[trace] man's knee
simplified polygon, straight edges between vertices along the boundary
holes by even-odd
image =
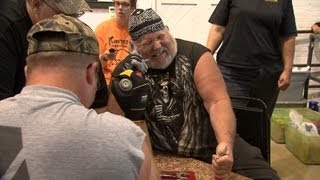
[[[252,146],[246,142],[241,138],[238,135],[235,139],[234,154],[234,164],[233,169],[232,171],[253,179],[274,179],[276,180],[280,179],[276,171],[273,169],[271,167],[268,163],[262,156],[260,149],[256,147]]]

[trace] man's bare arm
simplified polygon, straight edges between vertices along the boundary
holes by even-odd
[[[145,159],[141,167],[139,176],[139,180],[160,180],[160,173],[158,168],[155,163],[153,156],[152,151],[149,147],[148,143],[145,141],[147,141],[147,137],[144,142],[142,148],[143,153],[144,151]]]

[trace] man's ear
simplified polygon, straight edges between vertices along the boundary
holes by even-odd
[[[98,80],[97,78],[97,74],[99,66],[98,62],[94,62],[90,63],[87,67],[86,72],[86,77],[88,84],[92,85],[96,85]]]
[[[25,77],[27,78],[28,72],[28,67],[29,66],[25,65],[24,70]]]
[[[26,1],[27,3],[27,7],[28,13],[33,23],[34,24],[38,22],[40,18],[40,10],[41,6],[40,8],[42,2],[39,0],[28,0]]]

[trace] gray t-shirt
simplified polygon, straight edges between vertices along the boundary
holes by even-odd
[[[98,114],[93,110],[86,109],[80,102],[77,96],[72,92],[57,88],[41,86],[26,86],[22,92],[14,97],[0,101],[0,179],[39,179],[43,180],[50,179],[77,179],[113,179],[122,180],[137,179],[141,165],[144,159],[144,155],[141,149],[145,135],[141,129],[132,122],[124,117],[108,113]]]

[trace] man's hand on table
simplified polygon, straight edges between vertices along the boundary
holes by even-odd
[[[222,179],[226,177],[231,171],[233,164],[233,152],[232,147],[230,143],[220,142],[222,143],[219,143],[216,149],[216,155],[215,153],[212,157],[212,163],[215,179]]]

